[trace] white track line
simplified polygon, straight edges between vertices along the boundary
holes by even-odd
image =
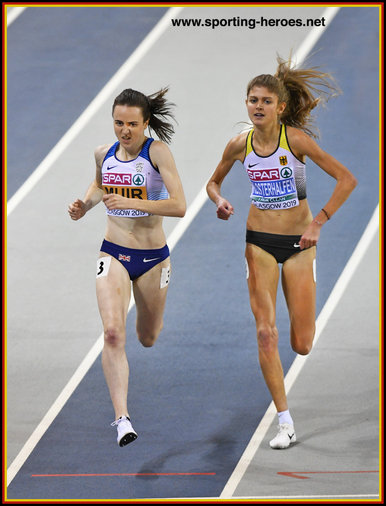
[[[170,20],[178,15],[184,7],[174,7],[169,9],[153,29],[142,42],[104,87],[61,139],[48,154],[35,170],[8,202],[7,209],[7,215],[8,217],[11,213],[24,198],[52,166],[70,144],[78,135],[92,117],[110,97],[117,85],[126,78],[127,74],[133,70],[133,69],[170,25]]]
[[[314,341],[314,347],[334,310],[339,302],[350,281],[379,228],[379,204],[373,214],[362,236],[343,271],[337,281],[316,322],[316,331]],[[272,423],[276,415],[276,411],[273,401],[269,407],[251,439],[232,474],[222,492],[219,498],[231,498],[241,480],[255,455],[260,445]],[[290,391],[306,361],[308,356],[297,355],[285,378],[285,386],[287,394]]]
[[[51,167],[55,161],[76,137],[80,131],[101,106],[109,97],[119,82],[124,79],[127,75],[147,52],[170,25],[170,20],[180,13],[183,7],[171,7],[140,45],[106,85],[78,119],[18,191],[10,200],[8,204],[8,216]],[[103,347],[103,333],[95,343],[60,394],[34,431],[8,469],[7,474],[7,487],[10,484],[34,448],[77,387],[100,353]],[[204,197],[202,189],[190,206],[185,216],[178,224],[168,238],[170,250],[174,247],[205,201]],[[129,307],[129,312],[134,304],[131,300]]]
[[[328,7],[323,13],[321,17],[325,19],[325,25],[322,27],[314,27],[309,33],[304,40],[302,44],[296,52],[294,59],[293,59],[295,63],[299,64],[304,61],[309,54],[311,50],[334,18],[340,9],[339,7]]]
[[[7,21],[7,27],[9,27],[26,8],[27,7],[12,7],[14,8],[7,7],[6,15]]]

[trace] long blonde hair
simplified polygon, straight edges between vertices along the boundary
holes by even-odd
[[[286,107],[280,118],[282,123],[302,130],[313,137],[319,136],[314,130],[312,118],[310,116],[311,111],[319,104],[340,93],[342,93],[329,73],[321,72],[317,67],[305,68],[295,68],[292,63],[291,57],[286,61],[277,56],[278,66],[275,75],[265,74],[260,75],[254,78],[248,83],[247,90],[247,97],[252,88],[256,86],[265,87],[271,92],[277,94],[279,102],[286,102]]]

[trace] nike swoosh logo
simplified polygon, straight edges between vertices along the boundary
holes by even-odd
[[[251,168],[257,165],[259,165],[259,163],[255,163],[257,164],[248,164],[248,167]]]
[[[288,434],[289,439],[291,440],[293,438],[294,434],[294,433],[291,435]]]
[[[118,166],[113,166],[111,167],[107,167],[107,171],[108,170],[112,169]]]
[[[296,243],[292,246],[296,248],[300,248],[300,244],[296,244]]]
[[[159,256],[158,258],[154,258],[150,259],[144,258],[143,261],[145,263],[155,261],[161,258]]]

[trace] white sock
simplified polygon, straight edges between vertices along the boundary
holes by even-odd
[[[288,409],[287,410],[280,412],[278,412],[279,424],[283,424],[286,423],[292,425],[294,425],[293,420]]]

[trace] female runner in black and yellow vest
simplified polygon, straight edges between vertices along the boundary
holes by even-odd
[[[275,321],[277,287],[280,275],[277,263],[282,263],[282,284],[290,318],[291,347],[299,354],[306,355],[311,351],[315,330],[315,290],[316,286],[315,265],[316,247],[322,227],[346,200],[356,185],[356,179],[345,166],[320,148],[312,138],[312,132],[309,128],[309,114],[322,97],[313,97],[314,90],[321,86],[331,90],[330,76],[313,69],[295,69],[279,58],[279,65],[275,76],[265,74],[256,77],[248,84],[246,104],[248,115],[252,123],[252,128],[230,140],[226,147],[222,158],[207,186],[208,195],[216,205],[218,218],[228,220],[234,212],[233,205],[221,195],[222,182],[237,160],[243,163],[252,184],[250,212],[247,219],[246,250],[247,274],[251,306],[256,322],[259,360],[263,374],[278,413],[279,432],[270,442],[271,448],[286,448],[296,441],[294,423],[288,408],[282,365],[278,350],[278,333]],[[306,197],[305,156],[338,181],[330,198],[313,219]]]

